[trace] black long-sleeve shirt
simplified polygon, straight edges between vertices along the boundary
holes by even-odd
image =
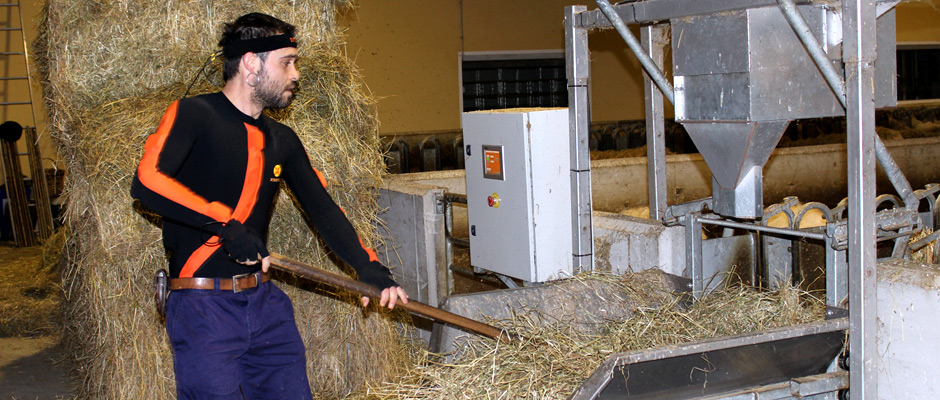
[[[293,130],[263,115],[256,120],[238,110],[221,92],[176,101],[166,111],[156,131],[146,141],[144,156],[135,175],[131,193],[146,207],[163,217],[163,240],[169,255],[171,277],[214,277],[225,278],[258,271],[261,265],[247,266],[231,260],[213,236],[224,222],[236,218],[262,239],[266,238],[274,201],[282,179],[295,195],[304,211],[331,250],[361,274],[380,268],[386,272],[371,249],[365,248],[343,212],[325,190],[326,182],[322,174],[313,168],[301,143]]]

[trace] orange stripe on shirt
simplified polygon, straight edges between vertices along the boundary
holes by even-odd
[[[327,181],[323,174],[320,171],[315,168],[313,168],[313,169],[317,176],[323,188],[327,188]]]
[[[369,256],[369,260],[372,261],[378,261],[378,258],[374,250],[365,246],[362,241],[360,237],[359,240],[360,245],[366,252]]]
[[[150,135],[145,144],[145,152],[137,171],[140,182],[149,189],[183,206],[221,222],[225,222],[230,219],[231,211],[227,206],[216,202],[211,203],[195,193],[189,188],[159,170],[158,165],[163,148],[175,122],[178,110],[179,100],[171,104],[163,116],[155,133]]]
[[[220,248],[218,236],[212,236],[209,240],[194,251],[186,261],[180,273],[180,278],[192,278],[196,270],[205,263],[206,260],[216,251]]]
[[[256,204],[262,181],[264,166],[264,137],[262,132],[254,126],[246,123],[248,147],[248,157],[244,182],[242,191],[232,217],[240,222],[244,223],[250,215]],[[214,237],[207,242],[212,244],[204,244],[193,253],[187,260],[180,273],[181,278],[192,277],[198,268],[219,248],[218,237]]]

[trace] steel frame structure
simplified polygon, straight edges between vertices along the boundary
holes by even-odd
[[[565,13],[565,32],[572,157],[572,184],[576,265],[592,267],[590,211],[590,173],[588,153],[588,133],[590,118],[589,86],[590,70],[587,36],[589,30],[616,28],[637,55],[645,69],[644,80],[647,127],[650,217],[662,220],[666,216],[665,147],[662,131],[664,120],[662,99],[664,93],[672,101],[671,87],[662,75],[662,48],[669,19],[762,7],[779,6],[785,12],[795,4],[792,0],[643,0],[611,6],[606,0],[597,0],[600,9],[590,11],[584,6],[567,7]],[[876,16],[897,4],[898,0],[845,0],[825,3],[842,9],[844,86],[828,77],[835,93],[843,92],[847,123],[848,195],[848,272],[850,372],[851,399],[873,399],[877,397],[876,348],[876,259],[875,168],[876,156],[888,168],[892,162],[875,134],[874,103],[874,63],[876,59]],[[700,230],[703,219],[692,217],[685,220],[691,242],[700,244],[692,250],[701,255],[701,240],[691,240]],[[625,28],[626,24],[641,24],[641,44]],[[907,198],[911,187],[896,183],[902,196]],[[800,30],[797,22],[789,21],[796,31]],[[797,1],[801,5],[821,2]],[[703,204],[689,205],[690,211]]]

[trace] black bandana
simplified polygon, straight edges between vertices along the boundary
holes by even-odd
[[[261,53],[288,47],[298,47],[295,38],[287,34],[276,35],[243,40],[239,40],[228,43],[223,49],[223,53],[226,58],[230,59],[239,57],[249,52],[257,53]]]

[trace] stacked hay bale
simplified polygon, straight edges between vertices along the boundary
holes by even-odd
[[[169,104],[179,97],[220,90],[220,61],[205,62],[215,50],[222,24],[253,10],[273,15],[297,25],[301,59],[301,89],[292,107],[273,116],[296,130],[315,164],[331,183],[328,189],[345,210],[367,244],[377,241],[370,223],[377,211],[372,192],[383,172],[373,105],[351,64],[342,55],[334,18],[335,7],[350,5],[345,1],[327,0],[206,2],[202,1],[142,2],[137,1],[49,0],[46,5],[35,52],[44,79],[47,104],[51,114],[50,129],[63,162],[69,169],[67,224],[71,232],[67,244],[67,264],[63,269],[65,331],[64,337],[81,384],[79,398],[173,398],[175,393],[171,355],[165,333],[152,304],[152,275],[166,264],[157,219],[135,206],[128,192],[146,139]],[[297,323],[308,349],[308,374],[314,391],[325,397],[337,398],[365,383],[380,381],[399,367],[386,362],[403,358],[405,345],[390,318],[360,311],[352,295],[329,293],[329,289],[279,283],[294,300]],[[270,250],[335,271],[338,265],[322,248],[288,197],[284,194],[277,204],[269,239]]]

